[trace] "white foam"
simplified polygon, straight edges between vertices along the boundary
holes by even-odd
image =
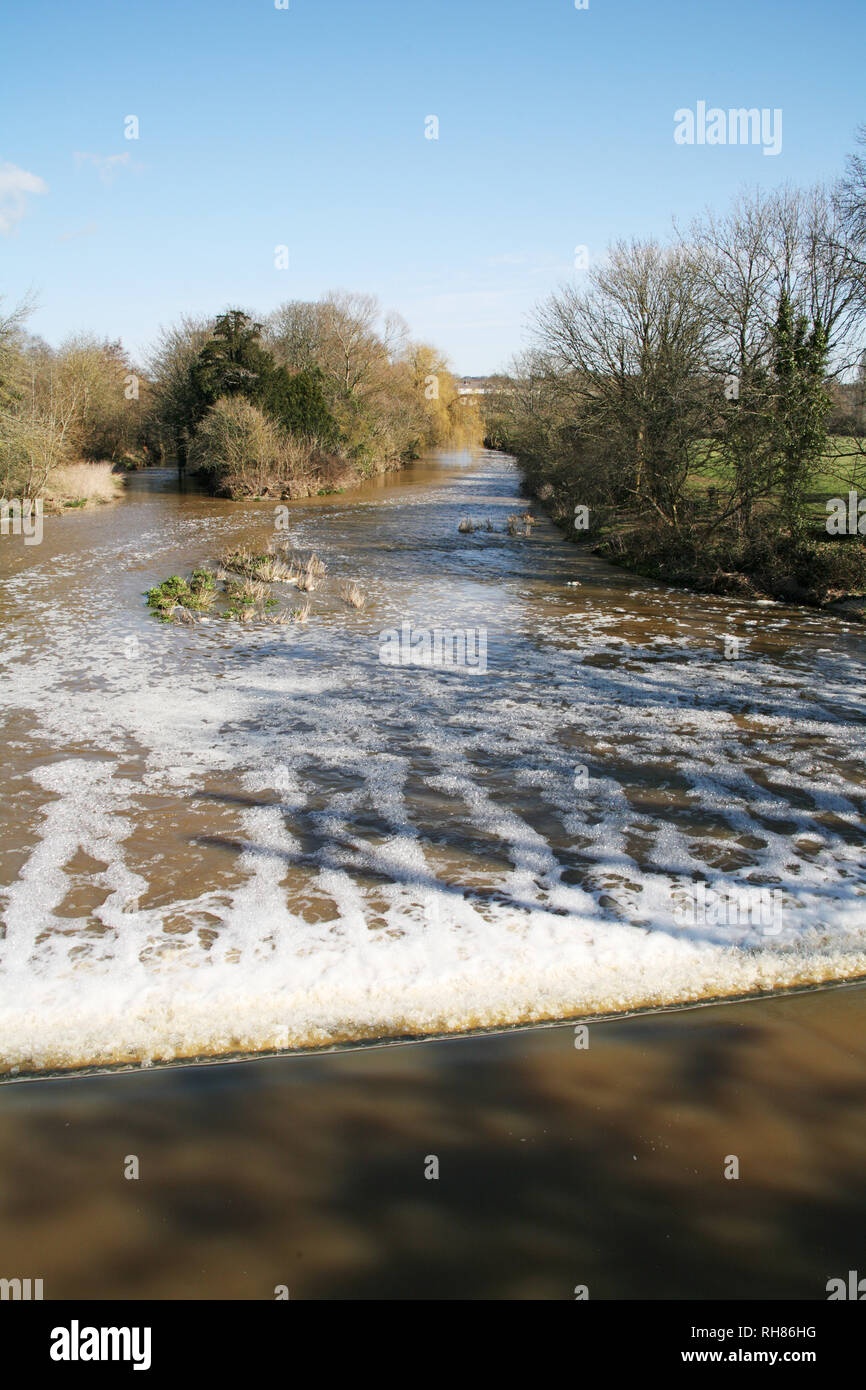
[[[146,617],[140,595],[147,579],[115,573],[121,541],[17,575],[9,591],[14,638],[0,649],[0,708],[39,742],[35,767],[13,764],[14,788],[26,795],[23,865],[5,895],[0,1052],[8,1068],[76,1067],[456,1030],[668,1004],[866,974],[862,666],[856,638],[844,624],[776,609],[748,643],[791,632],[791,645],[778,656],[743,642],[738,662],[724,659],[724,634],[753,621],[754,609],[731,600],[699,599],[612,576],[607,600],[603,567],[582,559],[580,590],[567,589],[576,554],[550,536],[542,550],[455,548],[456,520],[468,510],[514,509],[513,481],[503,462],[489,458],[483,471],[493,500],[467,502],[462,484],[375,500],[363,539],[376,534],[364,615],[328,608],[305,629],[236,632],[229,648],[223,624],[188,631],[161,628]],[[407,619],[418,625],[487,625],[489,666],[485,677],[378,663],[378,632]],[[751,926],[681,925],[673,893],[698,876],[717,890],[769,886],[785,893],[785,930],[771,938]],[[213,518],[180,519],[176,529],[142,527],[138,566],[151,554],[155,578],[176,568],[183,547],[219,548],[224,536]],[[342,506],[298,514],[298,544],[352,562],[358,511]],[[99,899],[79,918],[64,900],[82,877]],[[157,801],[164,820],[157,841],[140,834]],[[141,646],[136,661],[124,659],[123,634],[134,627]],[[76,875],[71,862],[82,852],[107,867]],[[98,597],[83,610],[75,604],[99,576]],[[229,528],[241,535],[251,521],[239,510]],[[575,766],[588,766],[589,782],[575,787]],[[213,879],[201,883],[202,853]]]

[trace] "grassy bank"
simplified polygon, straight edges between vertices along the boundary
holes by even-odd
[[[866,548],[858,538],[831,538],[817,530],[797,538],[787,535],[745,537],[727,532],[708,537],[698,532],[671,534],[662,528],[630,530],[625,525],[604,535],[594,546],[597,553],[637,574],[704,592],[732,594],[748,598],[771,598],[782,602],[837,608],[855,620],[866,621]]]
[[[519,459],[526,487],[571,540],[590,545],[596,554],[638,575],[699,591],[833,608],[856,621],[866,621],[866,537],[859,535],[831,535],[826,531],[828,501],[835,497],[846,499],[851,489],[866,498],[866,462],[855,441],[833,436],[809,481],[807,521],[799,535],[779,526],[782,496],[764,498],[754,510],[748,531],[738,527],[738,516],[719,522],[729,481],[722,467],[712,461],[692,477],[676,526],[625,506],[589,505],[586,530],[575,528],[575,509],[586,503],[587,485],[576,481],[572,470],[532,457]]]
[[[114,501],[123,494],[123,482],[110,463],[80,463],[60,466],[50,474],[42,493],[43,502],[47,510],[60,510]]]

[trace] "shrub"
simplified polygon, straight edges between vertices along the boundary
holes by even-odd
[[[239,395],[220,398],[200,425],[190,450],[190,465],[208,480],[217,492],[231,497],[281,495],[288,483],[300,473],[309,470],[316,452],[313,443],[288,435],[256,406]]]

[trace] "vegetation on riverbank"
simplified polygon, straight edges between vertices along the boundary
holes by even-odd
[[[123,488],[122,478],[110,463],[79,463],[60,466],[51,472],[45,483],[42,495],[47,511],[61,511],[66,508],[114,501],[122,494]]]
[[[0,498],[42,499],[48,508],[111,500],[119,494],[119,481],[110,476],[141,461],[139,441],[147,394],[121,345],[83,335],[71,337],[55,351],[25,328],[33,304],[25,303],[4,311],[0,302]]]
[[[483,430],[476,404],[461,397],[443,356],[432,346],[411,340],[406,324],[395,315],[383,315],[373,297],[334,292],[318,303],[286,303],[261,323],[235,307],[211,319],[185,319],[163,333],[145,368],[135,367],[120,344],[77,335],[55,350],[26,331],[32,303],[0,313],[0,497],[42,498],[61,506],[77,500],[108,500],[118,489],[106,476],[157,463],[195,471],[214,492],[224,496],[288,499],[339,492],[361,479],[392,468],[436,445],[480,443]]]
[[[377,302],[367,296],[334,293],[318,304],[287,303],[262,324],[236,309],[219,316],[199,343],[200,330],[188,325],[183,336],[171,333],[154,359],[154,403],[149,429],[160,450],[196,471],[215,492],[232,497],[294,498],[340,491],[358,480],[398,466],[427,448],[453,440],[479,443],[482,431],[478,414],[460,398],[444,359],[431,346],[410,342],[405,324],[393,315],[382,318]]]
[[[857,511],[861,490],[866,503],[866,129],[860,148],[837,187],[743,195],[723,217],[710,213],[671,244],[619,242],[588,273],[585,288],[567,284],[536,311],[531,347],[486,400],[486,442],[518,457],[528,487],[575,539],[590,541],[601,554],[639,573],[716,592],[752,593],[818,604],[866,593],[866,516]]]

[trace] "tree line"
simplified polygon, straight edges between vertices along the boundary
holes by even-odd
[[[413,340],[400,316],[383,314],[374,296],[335,291],[318,302],[288,302],[261,321],[237,307],[210,318],[185,317],[162,333],[143,367],[135,367],[120,343],[77,335],[55,349],[28,333],[29,302],[0,314],[0,494],[38,497],[57,468],[72,462],[106,460],[123,469],[159,463],[197,471],[217,491],[231,496],[300,495],[407,460],[427,448],[454,440],[468,444],[480,439],[482,425],[474,407],[461,400],[444,356],[431,345]]]
[[[537,308],[531,324],[529,345],[487,401],[487,441],[518,456],[530,486],[559,520],[571,521],[576,507],[588,509],[591,537],[603,552],[636,569],[717,588],[783,588],[798,596],[866,582],[862,544],[832,549],[814,503],[822,485],[863,483],[866,456],[866,126],[843,178],[835,185],[741,194],[724,214],[708,212],[665,244],[654,241],[618,241],[580,283],[565,285]]]

